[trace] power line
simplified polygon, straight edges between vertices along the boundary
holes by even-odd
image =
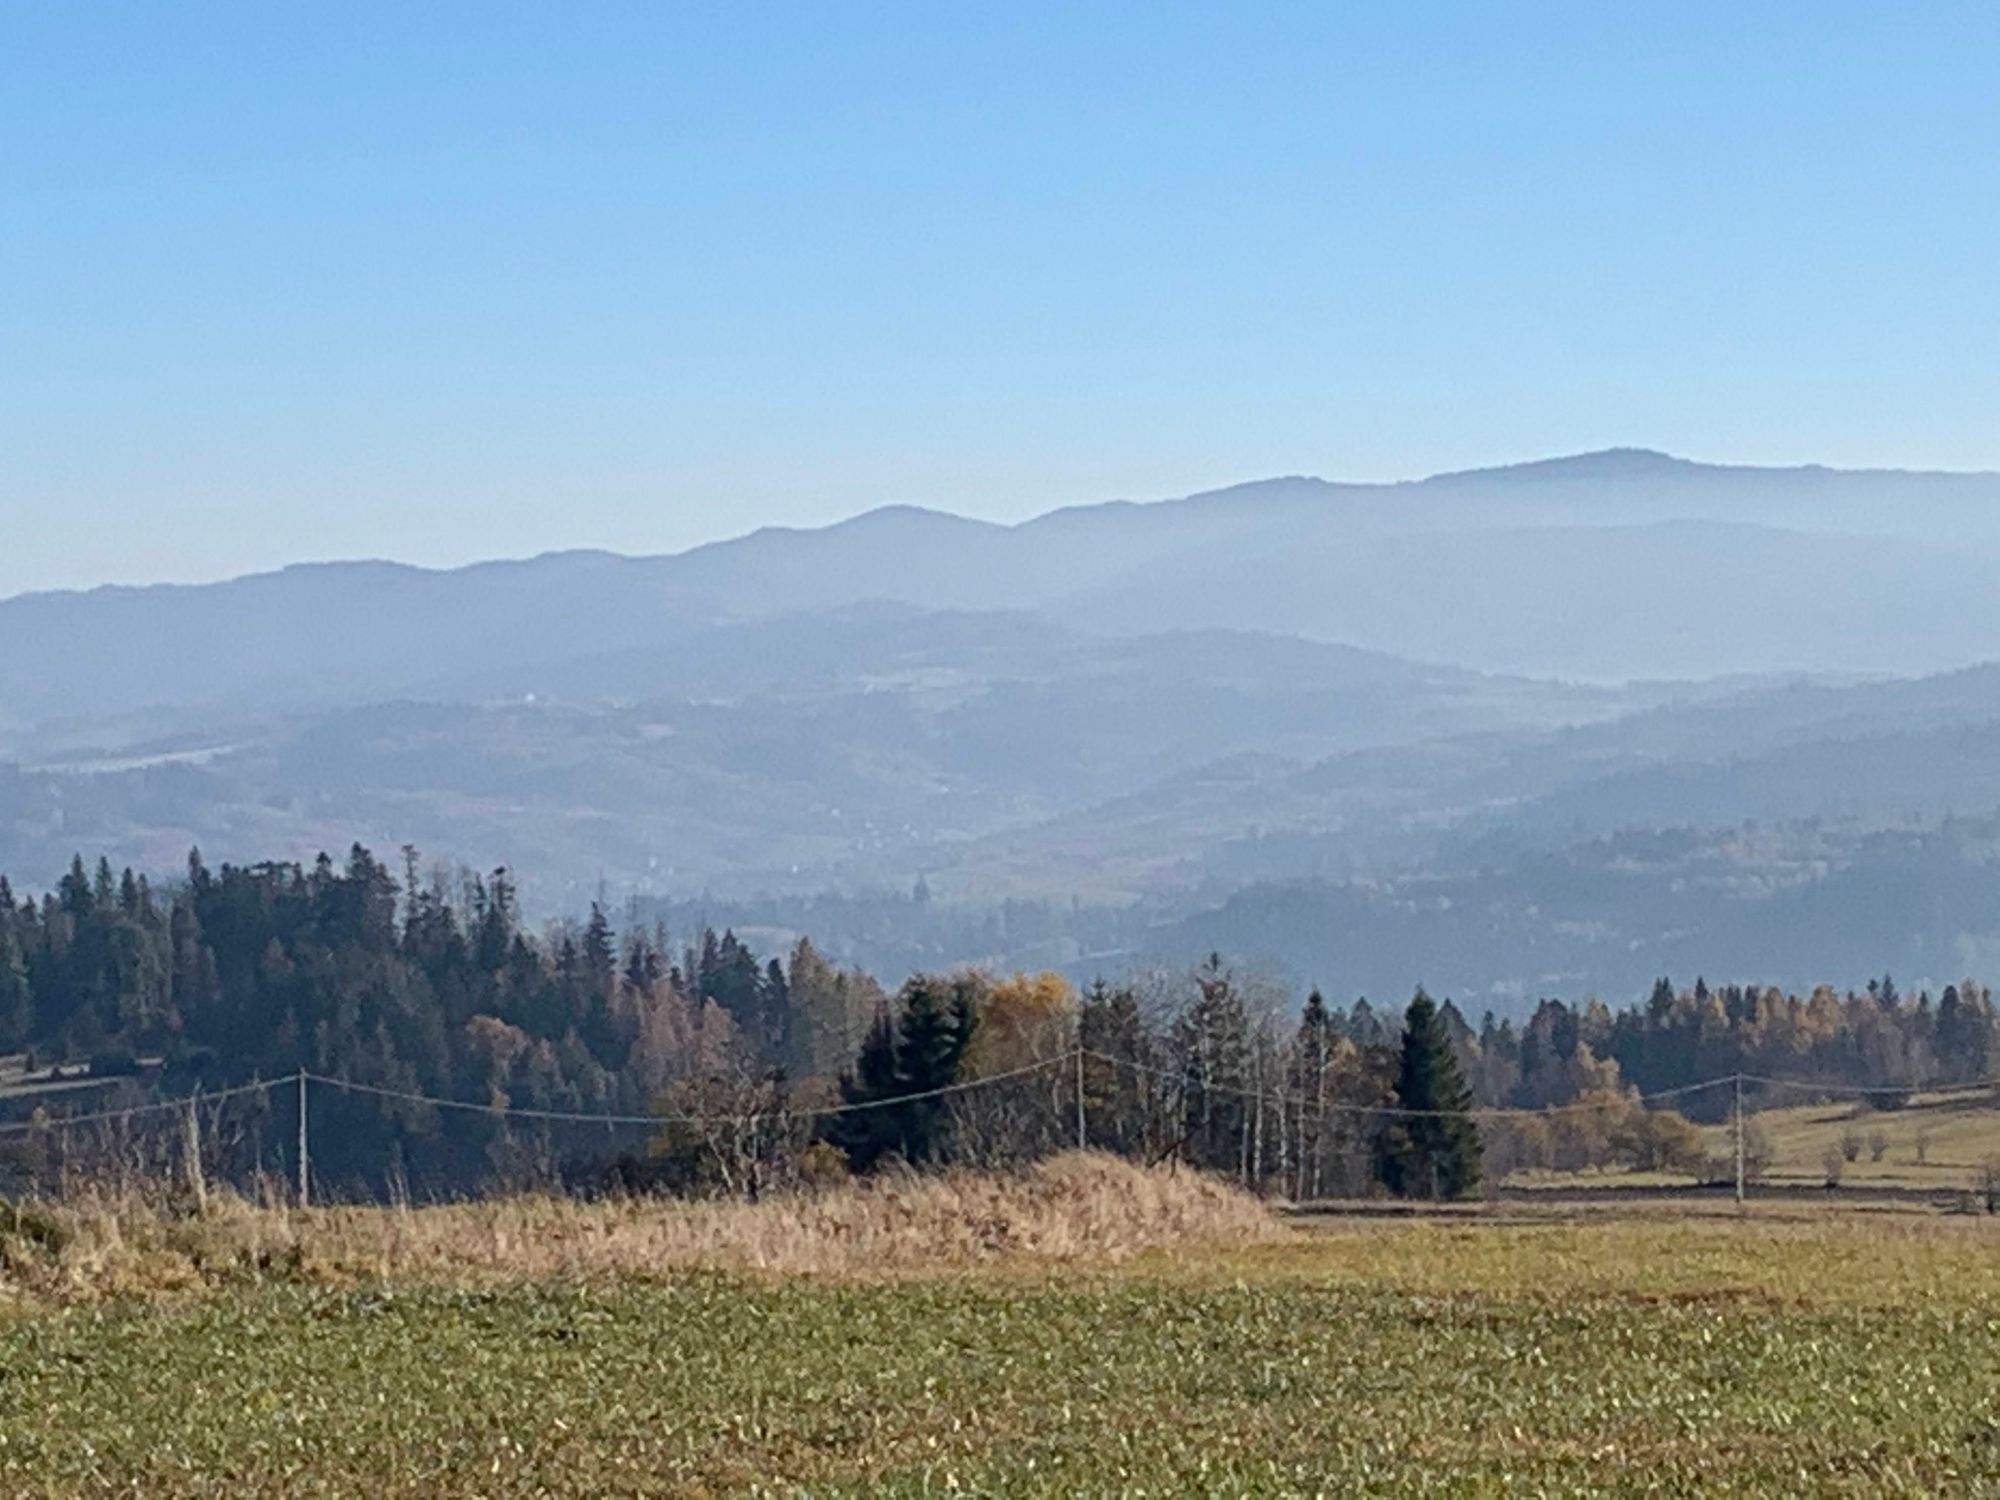
[[[1581,1101],[1541,1108],[1474,1106],[1462,1111],[1413,1109],[1387,1103],[1322,1102],[1289,1090],[1252,1088],[1203,1081],[1184,1070],[1166,1069],[1089,1048],[1073,1048],[1003,1072],[886,1098],[828,1105],[704,1114],[661,1112],[629,1113],[570,1111],[462,1100],[375,1085],[304,1070],[287,1076],[115,1109],[72,1115],[45,1115],[0,1123],[0,1136],[128,1120],[270,1091],[300,1081],[401,1103],[486,1116],[568,1124],[618,1126],[723,1126],[759,1121],[815,1120],[965,1094],[1089,1059],[1138,1074],[1238,1098],[1284,1104],[1330,1113],[1401,1118],[1435,1118],[1462,1115],[1477,1119],[1544,1119],[1603,1111],[1612,1101]],[[1740,1083],[1847,1097],[1906,1097],[1914,1093],[1955,1097],[2000,1089],[2000,1078],[1939,1085],[1853,1085],[1742,1072],[1661,1090],[1619,1097],[1619,1102],[1653,1105]]]
[[[118,1109],[99,1111],[78,1115],[46,1116],[40,1118],[0,1123],[0,1134],[19,1134],[43,1129],[66,1128],[88,1124],[123,1120],[145,1115],[185,1109],[188,1105],[215,1102],[254,1093],[266,1092],[291,1082],[295,1074],[282,1079],[256,1082]]]
[[[1085,1049],[1085,1056],[1138,1073],[1204,1088],[1209,1092],[1246,1099],[1291,1104],[1324,1112],[1404,1118],[1545,1118],[1602,1111],[1609,1102],[1581,1102],[1540,1108],[1473,1106],[1461,1111],[1407,1108],[1391,1104],[1321,1103],[1302,1095],[1280,1090],[1249,1089],[1191,1079],[1188,1072],[1156,1068],[1127,1058]],[[1732,1075],[1647,1094],[1620,1097],[1620,1102],[1648,1104],[1729,1085],[1735,1080]]]
[[[1740,1076],[1744,1082],[1799,1091],[1859,1097],[1906,1097],[1917,1094],[1956,1096],[2000,1089],[2000,1079],[1988,1078],[1958,1083],[1927,1085],[1856,1085],[1744,1073]]]
[[[825,1118],[966,1093],[1037,1073],[1071,1060],[1069,1051],[1016,1068],[931,1089],[895,1095],[884,1099],[849,1102],[836,1105],[704,1115],[669,1113],[620,1114],[561,1111],[461,1101],[353,1082],[308,1072],[311,1081],[352,1092],[445,1109],[561,1123],[620,1125],[656,1125],[675,1124],[703,1126]]]

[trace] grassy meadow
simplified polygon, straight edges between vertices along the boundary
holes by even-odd
[[[1933,1189],[1974,1189],[1989,1166],[2000,1163],[2000,1106],[1989,1091],[1914,1095],[1903,1109],[1878,1110],[1846,1101],[1800,1105],[1751,1114],[1768,1145],[1770,1161],[1766,1174],[1771,1181],[1824,1181],[1831,1161],[1837,1158],[1843,1185]],[[1729,1148],[1727,1127],[1711,1128],[1712,1145],[1719,1151]]]
[[[1941,1198],[1982,1192],[1989,1177],[2000,1176],[2000,1100],[1988,1090],[1912,1094],[1901,1107],[1889,1110],[1847,1098],[1753,1109],[1748,1115],[1753,1138],[1764,1159],[1761,1170],[1753,1170],[1753,1184],[1790,1189],[1823,1187],[1831,1177],[1848,1192],[1879,1190],[1936,1194]],[[1568,1171],[1533,1168],[1511,1174],[1504,1185],[1519,1189],[1678,1188],[1698,1181],[1693,1173],[1607,1167]],[[1703,1151],[1724,1172],[1734,1157],[1734,1129],[1727,1121],[1698,1127]]]
[[[552,1204],[274,1214],[224,1208],[196,1227],[137,1214],[18,1225],[5,1243],[12,1297],[0,1314],[0,1492],[11,1494],[629,1495],[676,1494],[1948,1493],[2000,1487],[2000,1229],[1984,1218],[1908,1213],[1599,1214],[1537,1220],[1333,1220],[1289,1227],[1214,1185],[1074,1158],[1017,1183],[975,1178],[825,1194],[815,1207],[586,1206],[564,1230]],[[938,1238],[951,1215],[985,1222]],[[1100,1245],[1057,1224],[1086,1222]]]

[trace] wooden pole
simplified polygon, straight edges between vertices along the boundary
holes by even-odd
[[[198,1091],[188,1100],[185,1118],[184,1137],[184,1168],[191,1197],[197,1216],[205,1216],[207,1209],[204,1171],[202,1162],[198,1110]]]
[[[1075,1053],[1076,1127],[1076,1146],[1079,1151],[1087,1150],[1087,1129],[1085,1095],[1084,1052],[1080,1044]]]
[[[308,1082],[306,1071],[302,1067],[297,1076],[297,1105],[298,1123],[297,1146],[297,1175],[296,1194],[298,1206],[303,1209],[309,1206],[309,1184],[310,1180],[307,1094]]]
[[[1743,1113],[1742,1076],[1739,1072],[1734,1079],[1734,1097],[1735,1197],[1740,1208],[1745,1202],[1745,1125]]]

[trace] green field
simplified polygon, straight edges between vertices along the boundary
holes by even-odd
[[[328,1286],[301,1282],[56,1304],[26,1299],[0,1314],[0,1490],[10,1494],[634,1495],[667,1493],[986,1494],[1762,1492],[1931,1494],[2000,1485],[2000,1236],[1986,1220],[1854,1214],[1819,1224],[1770,1218],[1529,1224],[1345,1222],[1251,1249],[1154,1252],[1120,1268],[1004,1266],[884,1279],[681,1272],[660,1278],[468,1289],[418,1281]]]

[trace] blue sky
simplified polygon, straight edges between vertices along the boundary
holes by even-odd
[[[1279,472],[1386,478],[1629,442],[1724,460],[2000,469],[2000,7],[1754,4],[1373,6],[121,5],[11,0],[0,26],[0,589],[226,575],[303,558],[367,555],[439,563],[581,545],[664,551],[765,523],[811,524],[891,501],[1011,519],[1075,500],[1164,495]]]

